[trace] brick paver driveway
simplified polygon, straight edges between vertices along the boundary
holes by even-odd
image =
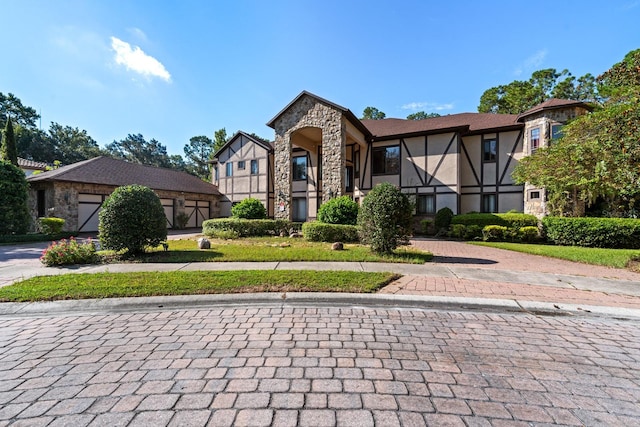
[[[0,318],[0,425],[103,426],[256,425],[348,426],[493,425],[563,424],[568,425],[640,425],[640,322],[588,317],[541,317],[528,314],[507,314],[413,310],[269,306],[251,309],[227,308],[47,316]]]

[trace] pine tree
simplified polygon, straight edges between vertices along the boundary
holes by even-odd
[[[7,161],[18,167],[17,151],[14,131],[10,116],[7,116],[7,121],[5,126],[2,144],[0,148],[0,160]]]

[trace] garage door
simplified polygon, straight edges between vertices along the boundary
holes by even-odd
[[[174,200],[172,199],[160,199],[164,210],[167,222],[167,228],[173,228],[174,226]]]
[[[185,200],[185,212],[189,217],[187,224],[188,228],[202,227],[202,221],[209,219],[209,215],[210,201]]]
[[[107,196],[106,195],[84,194],[78,194],[78,232],[94,232],[98,231],[99,218],[98,215],[103,202]]]

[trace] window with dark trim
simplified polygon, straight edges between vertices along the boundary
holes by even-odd
[[[418,195],[416,198],[416,214],[435,214],[435,195],[431,194],[425,195]]]
[[[37,193],[37,213],[38,217],[45,217],[46,215],[46,195],[45,190],[38,190]]]
[[[488,139],[483,141],[483,162],[496,162],[497,144],[497,139]]]
[[[239,161],[238,160],[237,166],[239,170],[244,170],[245,168],[245,161],[243,160]]]
[[[551,128],[551,140],[555,140],[561,138],[563,135],[563,130],[564,125],[558,124],[556,125],[552,125]]]
[[[399,174],[400,170],[400,146],[387,146],[385,147],[376,147],[372,149],[372,173],[375,175],[382,175]]]
[[[349,193],[354,191],[354,170],[353,166],[346,166],[345,177],[345,192]]]
[[[219,179],[219,174],[218,167],[217,165],[213,167],[214,173],[214,180],[217,182]]]
[[[540,199],[540,191],[531,191],[530,194],[530,200]]]
[[[535,128],[530,130],[530,143],[531,151],[532,153],[536,151],[540,146],[540,128]]]
[[[355,178],[359,178],[360,176],[360,151],[358,151],[354,153],[354,176]]]
[[[258,161],[256,160],[251,160],[250,167],[250,171],[251,175],[257,175],[258,173]]]
[[[227,162],[226,165],[226,176],[229,177],[233,176],[233,171],[232,162]]]
[[[292,198],[292,220],[295,222],[305,222],[307,218],[307,198]]]
[[[482,212],[485,213],[493,213],[497,212],[496,198],[496,194],[486,194],[482,196]]]
[[[300,156],[298,157],[292,157],[292,168],[293,180],[297,181],[302,180],[307,180],[307,156]]]

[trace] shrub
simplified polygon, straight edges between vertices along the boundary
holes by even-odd
[[[530,243],[539,240],[540,236],[538,227],[529,226],[525,226],[518,230],[518,239],[521,241]]]
[[[422,234],[428,235],[433,234],[433,221],[431,220],[424,219],[420,221],[420,225]]]
[[[96,254],[96,249],[94,243],[90,240],[86,243],[80,244],[73,238],[68,240],[63,239],[58,242],[52,242],[41,254],[40,261],[47,266],[52,266],[78,264],[89,264],[97,262],[98,258]]]
[[[239,233],[235,231],[231,230],[213,230],[211,235],[208,237],[212,237],[225,240],[232,239],[236,239],[240,237]]]
[[[466,226],[462,224],[452,224],[450,227],[451,229],[449,233],[450,237],[461,239],[463,238],[466,233]]]
[[[267,213],[266,209],[260,200],[253,198],[246,198],[239,203],[233,206],[231,210],[233,218],[246,219],[264,219],[267,217]]]
[[[103,248],[119,251],[124,250],[133,255],[144,252],[146,246],[155,247],[167,239],[166,217],[160,200],[153,190],[147,187],[138,185],[130,185],[116,188],[112,194],[106,199],[99,215],[99,231],[100,241]]]
[[[640,220],[625,218],[583,218],[561,217],[545,217],[542,222],[543,228],[548,240],[559,245],[567,245],[606,248],[623,248],[636,249],[640,248]]]
[[[467,225],[463,238],[466,240],[470,240],[481,239],[483,236],[482,231],[482,227],[481,227],[477,225],[469,225],[468,227]]]
[[[295,225],[289,221],[285,220],[268,220],[270,219],[255,220],[232,218],[219,218],[207,220],[203,222],[203,233],[210,237],[216,237],[216,233],[220,231],[231,231],[237,233],[237,237],[243,237],[279,235],[283,232],[288,235],[291,229],[295,229]]]
[[[389,183],[381,183],[374,187],[363,200],[358,217],[361,241],[366,244],[370,245],[372,251],[381,254],[391,253],[397,246],[406,242],[411,232],[412,214],[412,206],[407,195],[403,194],[398,188]]]
[[[359,208],[358,204],[348,196],[342,196],[329,200],[321,205],[318,211],[318,221],[328,224],[356,225]]]
[[[53,235],[61,233],[65,222],[65,220],[61,218],[51,217],[42,217],[38,219],[38,226],[40,231],[44,234],[49,235]]]
[[[452,210],[448,207],[444,207],[437,211],[434,220],[434,224],[437,231],[444,229],[445,230],[449,228],[452,219],[454,215]]]
[[[27,232],[30,224],[30,213],[27,205],[28,191],[28,185],[24,173],[17,166],[5,161],[0,161],[0,235],[23,234]]]
[[[189,219],[189,214],[188,216],[185,212],[181,212],[176,215],[175,222],[175,228],[180,230],[185,229],[188,223]]]
[[[359,240],[357,227],[353,225],[332,224],[328,224],[320,222],[308,222],[303,224],[302,231],[305,239],[310,241],[329,242],[356,242]]]
[[[529,226],[537,227],[538,223],[538,219],[532,215],[517,213],[496,214],[488,213],[466,213],[468,214],[457,215],[452,218],[451,223],[454,224],[462,224],[467,226],[474,225],[478,226],[482,228],[489,225],[498,225],[518,229],[522,227]]]
[[[508,236],[508,228],[504,226],[496,225],[489,225],[482,228],[483,241],[502,241],[507,240]]]

